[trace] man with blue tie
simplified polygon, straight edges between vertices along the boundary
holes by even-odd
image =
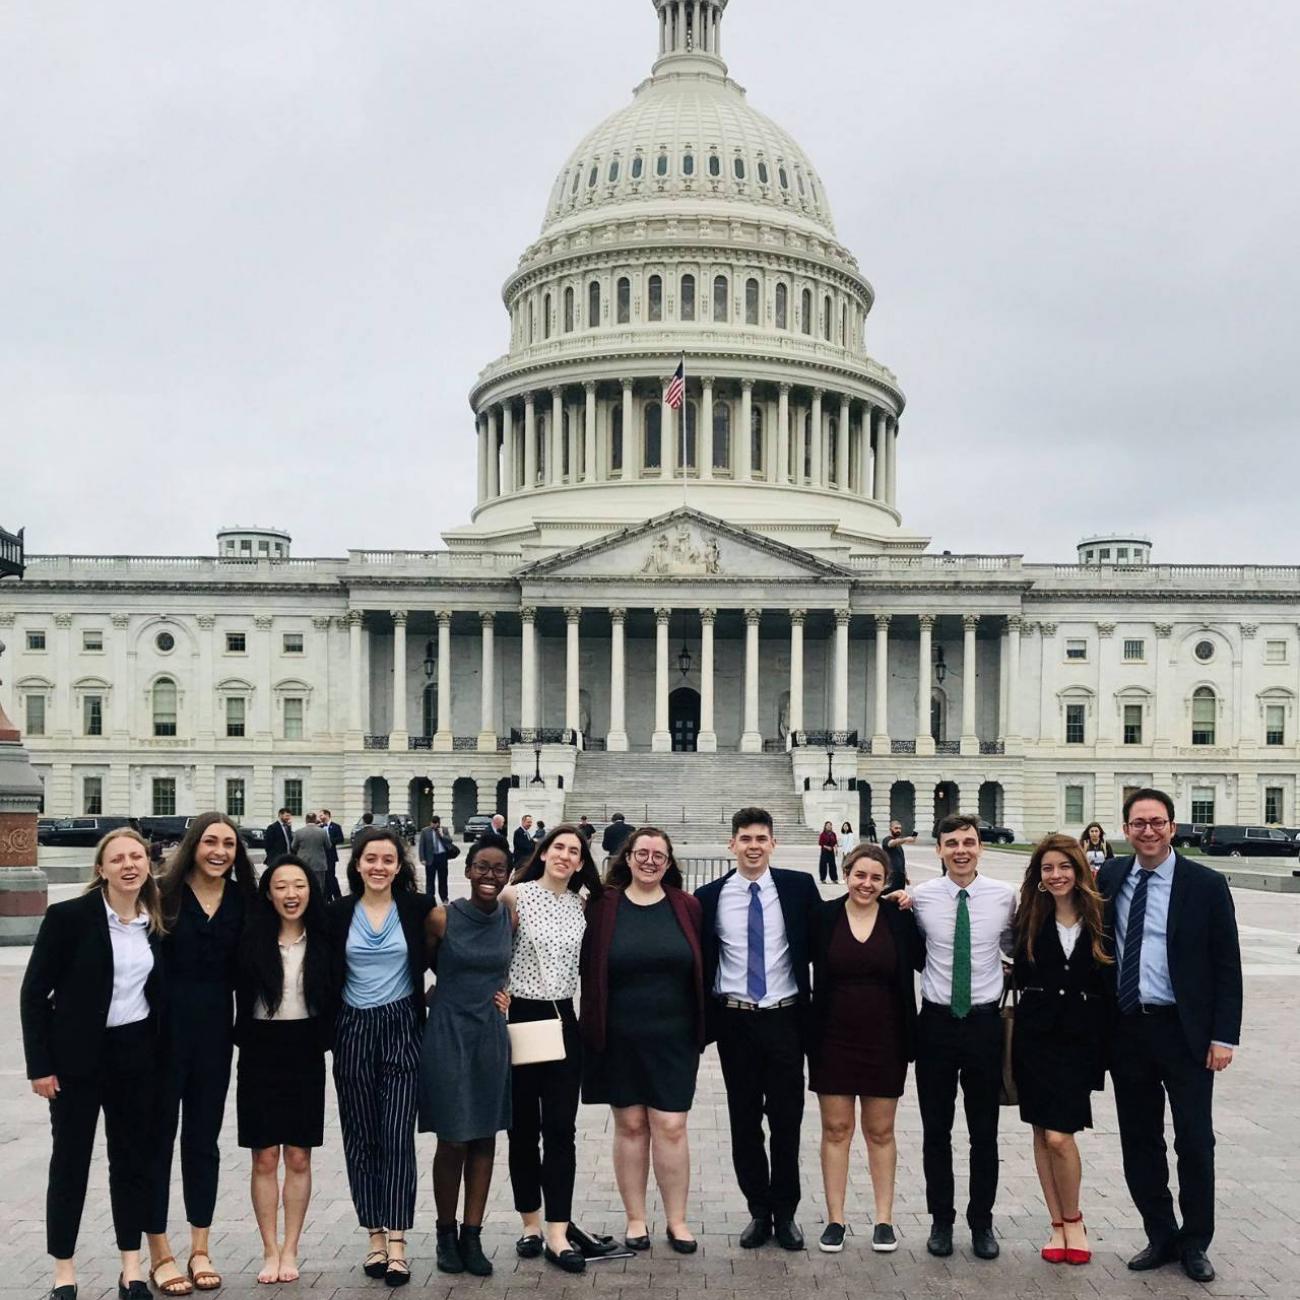
[[[1111,1063],[1125,1174],[1132,1199],[1142,1216],[1148,1245],[1127,1263],[1136,1272],[1179,1259],[1189,1279],[1208,1284],[1216,1275],[1207,1253],[1214,1229],[1214,1144],[1212,1104],[1214,1075],[1230,1066],[1240,1035],[1243,996],[1240,948],[1231,893],[1219,872],[1174,853],[1175,813],[1173,800],[1161,790],[1139,789],[1124,801],[1124,830],[1135,854],[1104,863],[1096,882],[1106,901],[1106,928],[1113,941],[1116,1018]],[[1173,1116],[1182,1226],[1176,1222],[1170,1190],[1164,1124],[1166,1096]]]
[[[704,981],[709,997],[707,1021],[708,1037],[717,1044],[727,1095],[734,1169],[751,1218],[739,1241],[746,1250],[764,1245],[773,1235],[785,1250],[804,1250],[804,1237],[795,1219],[800,1196],[798,1160],[805,1091],[803,1064],[810,979],[809,923],[821,897],[811,874],[769,867],[776,844],[771,816],[765,809],[749,807],[734,813],[730,846],[737,868],[695,891],[703,910]],[[763,1115],[768,1120],[770,1155],[763,1131]]]

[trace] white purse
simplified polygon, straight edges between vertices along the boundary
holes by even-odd
[[[512,1067],[563,1060],[566,1056],[563,1022],[557,1004],[552,1000],[555,1018],[507,1024],[510,1046]],[[534,951],[539,969],[546,984],[550,983],[545,971],[540,950],[530,936],[526,936]]]

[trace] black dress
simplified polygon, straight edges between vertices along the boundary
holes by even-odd
[[[1036,1127],[1072,1134],[1092,1125],[1090,1094],[1104,1084],[1105,1001],[1102,969],[1095,961],[1087,928],[1081,927],[1070,956],[1066,957],[1053,916],[1049,916],[1036,937],[1032,963],[1022,946],[1015,957],[1015,977],[1019,998],[1012,1048],[1012,1062],[1022,1120]]]
[[[639,906],[621,897],[608,958],[608,1002],[605,1050],[588,1052],[584,1065],[583,1102],[617,1107],[644,1106],[667,1112],[689,1112],[694,1098],[700,1055],[697,1039],[697,1007],[693,953],[667,898],[649,906]]]

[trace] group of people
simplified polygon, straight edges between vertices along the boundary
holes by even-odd
[[[491,828],[464,855],[469,897],[438,901],[438,879],[421,891],[401,835],[387,827],[363,828],[352,844],[345,896],[328,906],[317,873],[290,851],[255,873],[232,823],[217,812],[196,818],[159,878],[150,875],[147,843],[123,829],[100,843],[88,892],[47,911],[22,988],[23,1041],[33,1090],[49,1102],[53,1136],[46,1224],[56,1300],[76,1300],[75,1249],[99,1110],[104,1110],[121,1298],[144,1300],[145,1272],[160,1294],[175,1296],[223,1284],[209,1249],[225,1098],[237,1044],[237,1143],[251,1151],[251,1197],[265,1252],[259,1282],[292,1282],[311,1191],[311,1151],[323,1142],[326,1053],[331,1052],[349,1187],[366,1243],[362,1269],[396,1287],[410,1279],[405,1240],[416,1210],[416,1128],[437,1135],[433,1172],[438,1270],[491,1274],[481,1238],[498,1133],[507,1132],[519,1254],[576,1274],[607,1245],[573,1224],[578,1104],[609,1105],[625,1250],[651,1247],[646,1193],[652,1168],[661,1192],[666,1246],[686,1256],[699,1245],[689,1219],[689,1122],[702,1050],[715,1042],[724,1076],[735,1175],[750,1216],[738,1244],[801,1250],[799,1151],[806,1090],[817,1094],[827,1221],[818,1247],[839,1252],[847,1236],[846,1189],[855,1129],[864,1131],[874,1202],[872,1250],[894,1251],[895,1113],[913,1063],[921,1115],[930,1254],[951,1255],[956,1211],[951,1128],[960,1085],[970,1138],[969,1228],[976,1257],[994,1258],[1005,963],[1019,997],[1013,1048],[1014,1077],[1052,1224],[1043,1259],[1082,1264],[1090,1255],[1080,1202],[1079,1131],[1091,1124],[1090,1098],[1108,1067],[1114,1080],[1126,1176],[1149,1240],[1132,1269],[1178,1260],[1200,1282],[1213,1277],[1213,1076],[1230,1063],[1241,1025],[1241,969],[1231,897],[1220,875],[1172,853],[1173,801],[1144,789],[1125,802],[1125,829],[1135,856],[1107,861],[1095,879],[1078,841],[1049,835],[1032,854],[1020,892],[981,873],[977,819],[953,815],[938,827],[943,876],[889,892],[891,862],[880,846],[856,844],[842,860],[847,893],[826,903],[810,873],[770,866],[777,840],[767,811],[743,807],[731,820],[732,871],[689,894],[669,836],[655,827],[626,828],[602,878],[580,826],[556,825],[527,854]],[[177,1127],[190,1251],[182,1270],[168,1240],[168,1192]],[[1174,1217],[1162,1128],[1167,1095],[1177,1136],[1182,1225]]]

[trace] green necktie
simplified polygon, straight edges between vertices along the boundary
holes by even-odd
[[[953,1017],[964,1018],[969,1014],[971,1006],[971,932],[967,889],[959,889],[958,894],[958,904],[954,935],[951,1010]]]

